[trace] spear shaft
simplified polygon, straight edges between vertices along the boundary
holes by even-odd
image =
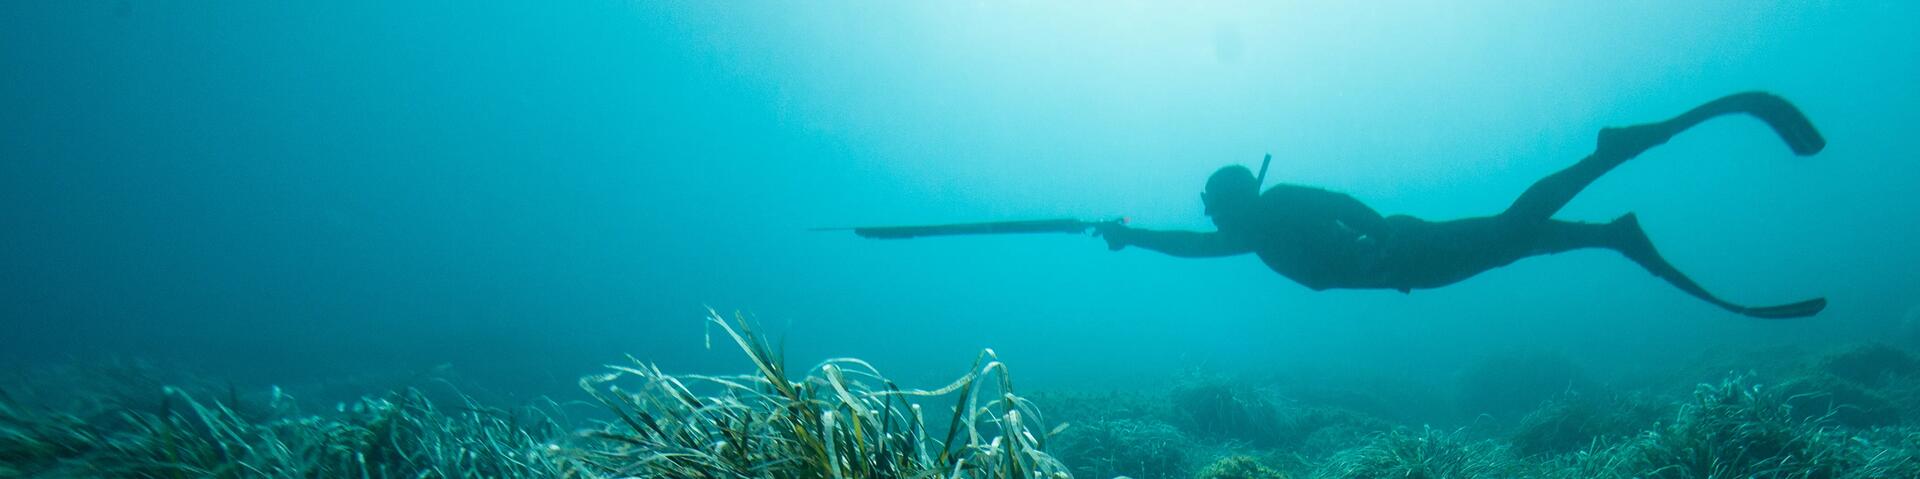
[[[966,223],[931,225],[891,226],[840,228],[816,228],[812,231],[835,231],[850,230],[859,236],[872,239],[907,239],[930,236],[1054,233],[1082,234],[1095,227],[1106,224],[1125,224],[1125,218],[1103,221],[1087,221],[1067,218],[1059,219]]]

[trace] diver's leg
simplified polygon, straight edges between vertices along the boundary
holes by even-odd
[[[1630,213],[1603,226],[1605,231],[1593,234],[1589,228],[1580,229],[1579,236],[1602,235],[1590,241],[1606,243],[1605,247],[1616,250],[1648,271],[1687,293],[1729,311],[1753,317],[1776,319],[1804,317],[1816,314],[1826,307],[1826,299],[1819,298],[1783,305],[1751,307],[1731,303],[1714,296],[1666,261],[1654,247],[1651,241],[1640,227],[1635,216]],[[1552,224],[1564,224],[1555,220]]]
[[[1524,225],[1507,222],[1497,217],[1487,216],[1436,222],[1405,221],[1398,225],[1386,260],[1398,282],[1390,286],[1396,289],[1422,289],[1442,287],[1515,262],[1528,257],[1553,254],[1584,248],[1613,248],[1613,233],[1609,224],[1572,222],[1556,220]],[[1394,216],[1390,221],[1407,216]]]
[[[1819,298],[1785,305],[1750,307],[1725,301],[1710,293],[1664,259],[1641,228],[1634,214],[1628,214],[1608,223],[1590,223],[1550,220],[1530,226],[1525,231],[1513,231],[1504,240],[1495,240],[1492,244],[1505,244],[1507,253],[1490,258],[1464,277],[1529,256],[1552,254],[1587,248],[1602,248],[1617,251],[1653,274],[1690,295],[1735,313],[1761,318],[1790,318],[1810,316],[1819,312],[1826,306],[1826,300]],[[1531,241],[1524,246],[1512,241]]]
[[[1550,220],[1530,227],[1532,234],[1515,235],[1521,237],[1529,237],[1532,241],[1532,247],[1525,252],[1525,256],[1555,254],[1578,249],[1595,248],[1615,249],[1615,232],[1612,223],[1595,223]]]
[[[1749,92],[1731,95],[1709,102],[1671,119],[1662,122],[1601,130],[1595,152],[1574,165],[1540,180],[1519,196],[1501,216],[1507,220],[1522,223],[1535,223],[1547,220],[1587,186],[1611,169],[1651,148],[1664,143],[1675,135],[1709,119],[1723,115],[1741,113],[1753,115],[1769,125],[1795,153],[1804,156],[1819,152],[1825,145],[1825,141],[1801,111],[1780,97],[1762,92]]]

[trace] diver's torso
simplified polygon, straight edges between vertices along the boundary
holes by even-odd
[[[1379,238],[1367,237],[1339,222],[1314,196],[1327,193],[1314,188],[1280,185],[1262,194],[1259,212],[1241,228],[1222,228],[1221,232],[1235,236],[1256,253],[1271,270],[1312,289],[1393,289],[1402,291],[1441,287],[1471,277],[1492,267],[1508,264],[1524,255],[1506,246],[1517,234],[1493,216],[1434,222],[1400,214],[1385,218],[1390,233]]]
[[[1243,228],[1221,232],[1241,237],[1271,270],[1314,290],[1342,288],[1380,288],[1393,286],[1385,283],[1381,270],[1382,249],[1377,238],[1363,238],[1360,233],[1339,223],[1331,213],[1316,207],[1320,202],[1309,197],[1326,192],[1312,188],[1281,185],[1268,190],[1261,198],[1261,209],[1252,223]]]

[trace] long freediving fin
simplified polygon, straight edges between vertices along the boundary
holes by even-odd
[[[1687,127],[1715,116],[1734,113],[1745,113],[1763,121],[1785,142],[1796,155],[1810,156],[1823,150],[1827,142],[1801,110],[1780,96],[1765,92],[1754,91],[1729,95],[1700,106],[1682,115]]]
[[[1806,317],[1812,316],[1822,311],[1827,305],[1827,301],[1824,297],[1789,304],[1759,307],[1746,307],[1728,308],[1737,313],[1752,317],[1766,319],[1786,319]]]

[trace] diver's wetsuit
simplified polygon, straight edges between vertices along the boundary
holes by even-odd
[[[1127,229],[1103,232],[1118,246],[1135,245],[1177,256],[1197,257],[1255,253],[1273,270],[1312,289],[1352,288],[1409,290],[1442,287],[1527,257],[1585,248],[1603,248],[1617,251],[1687,293],[1734,312],[1761,318],[1809,317],[1825,307],[1824,298],[1777,306],[1749,307],[1726,302],[1709,293],[1662,259],[1630,213],[1609,223],[1568,222],[1550,218],[1583,189],[1609,170],[1702,121],[1725,114],[1746,113],[1765,121],[1799,155],[1812,155],[1826,146],[1824,140],[1800,111],[1778,96],[1753,91],[1720,98],[1664,122],[1601,130],[1596,151],[1577,163],[1536,182],[1499,215],[1444,221],[1428,221],[1405,215],[1385,217],[1347,195],[1310,187],[1280,184],[1263,192],[1244,222],[1222,222],[1216,215],[1217,233]]]

